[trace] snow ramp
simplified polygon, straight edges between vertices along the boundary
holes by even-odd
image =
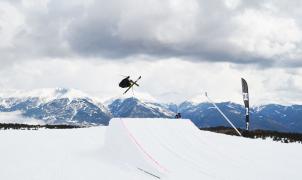
[[[293,150],[278,143],[248,139],[240,137],[235,137],[201,131],[189,120],[185,119],[152,119],[146,118],[142,119],[136,118],[114,118],[110,122],[105,138],[104,152],[107,161],[117,167],[133,174],[139,174],[147,179],[188,179],[192,180],[197,179],[254,179],[285,179],[289,177],[301,177],[297,168],[301,165],[300,161],[294,158],[281,154],[285,149]],[[273,168],[282,162],[288,167],[280,171]],[[281,161],[285,157],[287,161]]]

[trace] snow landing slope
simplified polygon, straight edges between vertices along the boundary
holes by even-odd
[[[201,131],[192,124],[190,120],[176,119],[112,119],[108,130],[105,144],[105,148],[109,148],[107,152],[111,151],[111,160],[117,160],[116,165],[140,170],[162,179],[243,179],[275,179],[283,179],[287,178],[294,179],[300,179],[302,176],[299,172],[299,168],[302,164],[301,160],[302,156],[300,152],[302,149],[302,145],[296,144],[283,144],[266,141],[249,139],[238,137],[234,137],[206,132]]]
[[[282,179],[300,180],[302,176],[300,172],[302,155],[302,144],[286,144],[278,143],[268,140],[257,140],[219,134],[198,130],[190,120],[172,119],[132,119],[120,118],[111,120],[108,127],[99,127],[65,130],[16,131],[17,130],[0,131],[1,146],[0,151],[0,179],[13,180],[33,180],[37,179],[50,180],[61,180],[70,179],[74,180],[115,179],[139,180],[156,179],[182,180],[187,179],[229,180]]]

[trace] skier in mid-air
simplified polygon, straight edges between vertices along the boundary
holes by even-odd
[[[130,76],[128,76],[122,80],[119,84],[119,87],[124,88],[130,87],[132,82],[134,81],[130,80]]]
[[[141,77],[140,75],[139,78],[135,81],[131,80],[130,77],[131,76],[128,76],[122,80],[119,84],[119,87],[123,88],[127,88],[127,90],[123,93],[126,94],[134,85],[139,86],[137,83],[138,80],[142,78]]]

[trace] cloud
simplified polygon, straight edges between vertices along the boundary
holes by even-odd
[[[257,6],[244,3],[240,1],[197,1],[193,0],[187,1],[180,0],[174,1],[144,1],[144,2],[132,0],[120,2],[116,0],[109,3],[98,1],[89,9],[89,13],[84,17],[76,21],[70,25],[70,32],[68,38],[71,48],[80,54],[89,56],[100,55],[106,56],[112,58],[116,58],[140,54],[146,54],[154,58],[163,57],[181,57],[186,60],[194,61],[225,62],[229,62],[237,64],[254,64],[266,67],[276,65],[281,66],[286,66],[297,65],[296,61],[300,58],[302,32],[298,23],[299,19],[295,16],[285,15],[280,17],[278,14],[280,10],[270,9],[268,3],[259,0]],[[281,4],[270,3],[276,6]]]
[[[27,118],[23,116],[21,112],[17,111],[13,111],[15,112],[0,112],[0,123],[16,123],[38,125],[43,125],[46,123],[41,120],[36,119],[32,118]]]
[[[288,103],[300,103],[302,98],[299,94],[302,88],[300,84],[302,75],[302,1],[296,0],[289,1],[283,0],[257,0],[253,1],[231,0],[113,0],[109,1],[101,0],[75,0],[71,1],[51,0],[1,0],[0,5],[0,77],[0,87],[4,89],[11,88],[22,89],[64,87],[76,88],[94,94],[102,96],[117,96],[120,92],[116,85],[121,78],[120,74],[135,76],[142,75],[142,85],[138,90],[143,94],[149,92],[156,98],[165,101],[182,101],[196,96],[202,90],[207,90],[217,101],[226,100],[241,102],[240,87],[238,83],[238,77],[246,77],[251,87],[252,103],[270,102],[274,101]],[[223,93],[217,87],[217,82],[222,82]]]
[[[302,73],[301,69],[294,69],[294,72],[285,70],[281,68],[267,69],[266,70],[254,68],[234,68],[228,63],[213,63],[205,62],[199,63],[181,60],[176,58],[162,59],[155,62],[142,58],[138,62],[133,62],[126,60],[122,62],[110,63],[96,59],[90,59],[86,61],[79,59],[73,60],[25,61],[17,64],[8,69],[0,71],[0,77],[6,77],[0,79],[0,88],[4,90],[7,89],[29,90],[33,89],[61,87],[78,89],[88,94],[101,100],[106,100],[111,97],[116,98],[122,96],[124,89],[119,88],[118,84],[123,77],[120,75],[130,75],[132,79],[136,79],[140,74],[143,78],[139,81],[140,87],[134,88],[134,94],[130,91],[128,95],[150,100],[152,96],[158,101],[167,102],[180,102],[194,98],[200,101],[206,100],[201,94],[202,91],[207,91],[214,101],[230,101],[242,103],[241,86],[240,78],[243,77],[248,81],[249,85],[251,101],[251,105],[273,103],[291,104],[295,103],[300,104],[302,103],[301,91]]]
[[[16,24],[8,25],[0,22],[0,26],[9,31],[9,41],[3,45],[11,47],[0,47],[0,56],[8,61],[30,59],[84,57],[101,57],[101,59],[120,60],[126,57],[134,57],[140,55],[150,56],[150,60],[175,57],[194,62],[206,61],[211,62],[229,62],[235,64],[250,64],[267,68],[273,66],[301,67],[302,29],[302,14],[299,10],[302,6],[300,1],[267,1],[215,0],[211,1],[199,0],[148,0],[144,1],[136,0],[89,1],[79,0],[68,2],[56,0],[32,0],[28,1],[4,1],[7,7],[0,9],[14,9],[6,10],[4,14],[13,14],[9,18]],[[1,18],[5,17],[2,12]]]
[[[19,26],[22,26],[24,23],[24,18],[20,12],[13,6],[5,2],[0,2],[0,17],[1,15],[0,22],[0,39],[1,37],[0,47],[1,49],[11,47],[13,44],[13,42],[12,42],[15,35],[17,34]]]

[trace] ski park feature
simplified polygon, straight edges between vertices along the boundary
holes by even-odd
[[[63,180],[67,179],[76,180],[94,180],[98,179],[115,180],[150,180],[154,179],[179,180],[187,179],[194,180],[225,180],[229,179],[238,180],[272,179],[277,180],[289,179],[294,180],[300,180],[302,176],[300,170],[302,163],[301,144],[294,143],[288,144],[278,143],[271,140],[249,139],[237,136],[229,136],[200,130],[190,121],[186,119],[138,118],[115,118],[110,121],[109,126],[103,126],[87,128],[50,130],[46,129],[23,131],[12,130],[0,131],[1,146],[0,151],[0,179],[13,180],[23,179],[28,180]]]

